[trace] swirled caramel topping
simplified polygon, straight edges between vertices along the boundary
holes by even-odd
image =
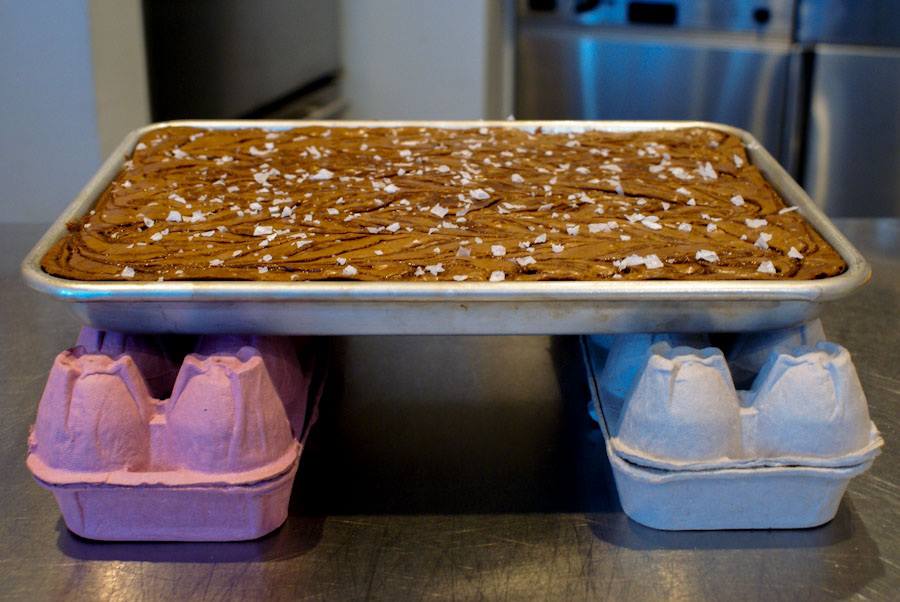
[[[840,274],[846,263],[797,212],[788,207],[748,159],[740,139],[715,129],[688,129],[620,134],[605,132],[561,133],[505,127],[458,129],[418,127],[305,127],[280,131],[257,129],[215,130],[171,126],[146,133],[90,213],[69,224],[69,232],[43,257],[42,266],[50,274],[76,280],[447,280],[464,281],[648,279],[812,279]]]

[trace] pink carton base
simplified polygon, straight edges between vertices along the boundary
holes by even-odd
[[[53,493],[68,529],[89,539],[125,541],[233,541],[255,539],[275,530],[286,520],[290,495],[306,436],[316,420],[323,367],[313,340],[282,337],[202,337],[182,361],[163,339],[83,330],[76,347],[57,355],[39,406],[36,423],[29,437],[29,453],[25,462],[39,484]]]
[[[298,464],[295,460],[288,471],[269,480],[242,486],[180,486],[55,485],[36,479],[39,484],[53,493],[68,529],[80,536],[91,539],[113,541],[239,541],[259,538],[279,528],[287,518],[289,500]]]

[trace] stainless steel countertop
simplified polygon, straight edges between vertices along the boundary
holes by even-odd
[[[53,356],[73,343],[79,326],[58,303],[26,288],[19,277],[18,263],[46,226],[0,225],[0,321],[5,345],[0,350],[0,379],[5,419],[0,422],[0,464],[7,483],[0,491],[0,599],[225,599],[417,599],[421,598],[558,599],[808,599],[841,598],[890,599],[900,588],[900,453],[897,447],[900,393],[896,355],[900,350],[900,220],[835,220],[873,265],[874,280],[855,296],[826,307],[823,319],[828,337],[850,348],[886,446],[871,471],[852,482],[835,520],[823,527],[800,531],[658,532],[627,520],[619,507],[599,433],[586,416],[588,393],[573,337],[352,337],[332,339],[333,370],[321,417],[300,465],[287,524],[273,534],[256,542],[228,544],[144,544],[98,543],[80,539],[66,531],[51,495],[34,484],[24,465],[27,433]]]

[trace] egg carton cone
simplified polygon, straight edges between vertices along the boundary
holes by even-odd
[[[738,334],[725,353],[734,382],[740,387],[749,387],[754,379],[773,353],[788,352],[793,349],[804,346],[813,347],[818,343],[826,340],[821,321],[817,319],[795,327]]]
[[[592,337],[592,343],[607,346],[608,352],[607,358],[600,381],[604,398],[621,402],[625,397],[632,382],[644,365],[648,348],[658,342],[668,342],[675,345],[682,344],[702,345],[708,343],[708,338],[702,334],[642,333],[637,334],[615,335],[612,341],[602,339],[596,335]]]
[[[646,336],[644,354],[637,372],[617,387],[626,392],[621,398],[604,395],[603,379],[623,376],[607,369],[616,341],[608,354],[586,338],[583,343],[593,403],[598,416],[623,509],[633,520],[658,529],[802,528],[831,521],[850,479],[868,469],[883,442],[869,418],[865,397],[846,349],[820,340],[814,347],[801,346],[787,349],[774,345],[748,391],[736,390],[723,351],[710,347],[672,346],[669,340],[655,341]]]
[[[254,539],[274,530],[286,520],[289,498],[304,439],[316,417],[318,393],[311,375],[303,372],[294,339],[274,337],[204,337],[197,341],[193,351],[179,361],[170,341],[84,329],[76,346],[58,355],[51,370],[30,436],[26,463],[38,482],[54,494],[68,528],[85,538],[108,540],[223,541]],[[145,369],[152,375],[170,377],[169,366],[178,366],[169,390],[159,397],[148,386]],[[311,346],[301,346],[300,355],[313,352]]]
[[[127,354],[138,367],[152,396],[159,398],[165,397],[171,391],[178,373],[180,361],[179,356],[183,356],[179,348],[189,337],[173,337],[146,335],[138,335],[98,330],[88,327],[83,327],[79,335],[75,347],[81,347],[88,353],[105,355],[113,358]]]
[[[717,348],[673,347],[665,340],[645,348],[643,366],[624,388],[628,392],[624,398],[604,397],[603,379],[620,376],[603,369],[600,379],[600,396],[611,415],[618,417],[612,428],[611,444],[618,454],[633,463],[663,469],[696,469],[790,465],[833,467],[855,465],[877,452],[883,442],[869,416],[866,398],[847,350],[831,342],[772,351],[748,390],[737,390],[723,352]]]

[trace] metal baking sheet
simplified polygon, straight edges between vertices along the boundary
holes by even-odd
[[[743,331],[790,326],[816,317],[820,303],[844,297],[870,279],[871,271],[866,261],[780,165],[748,132],[723,124],[693,121],[177,121],[150,125],[130,133],[24,259],[22,273],[29,286],[65,302],[81,321],[96,328],[135,332],[302,334],[565,334],[681,331]],[[627,132],[706,126],[740,136],[752,161],[789,205],[794,205],[847,262],[848,271],[835,277],[803,281],[608,281],[501,282],[257,282],[237,281],[91,282],[63,279],[46,274],[39,265],[43,255],[66,231],[67,222],[87,212],[120,169],[139,137],[148,131],[173,125],[223,129],[258,127],[272,129],[307,127],[498,127],[531,129],[539,127],[558,132],[600,131]]]

